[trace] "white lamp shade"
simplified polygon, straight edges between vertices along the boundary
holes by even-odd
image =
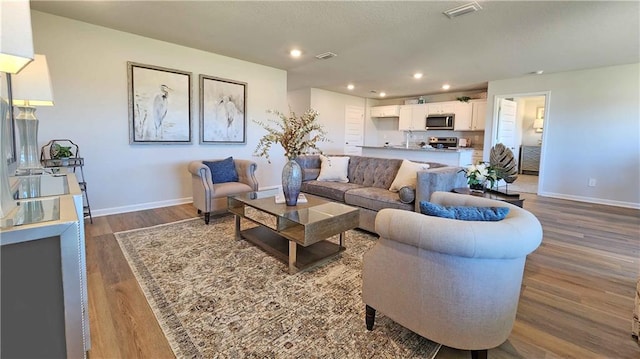
[[[30,8],[28,0],[16,0],[6,1],[2,0],[0,3],[0,71],[13,74],[17,73],[24,67],[33,60],[34,54],[32,35],[31,18]]]
[[[46,57],[45,55],[35,54],[34,61],[24,68],[21,72],[16,75],[12,76],[12,88],[13,104],[16,106],[53,106],[53,94]]]

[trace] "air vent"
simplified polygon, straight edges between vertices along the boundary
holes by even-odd
[[[473,2],[450,9],[443,12],[443,13],[451,19],[455,17],[482,10],[482,8],[478,3],[477,1],[473,1]]]
[[[330,52],[324,52],[326,53],[319,54],[315,56],[317,59],[324,60],[332,58],[337,56],[337,54]]]

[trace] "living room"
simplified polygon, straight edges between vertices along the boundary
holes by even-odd
[[[344,139],[344,107],[351,104],[367,109],[384,101],[312,87],[288,91],[288,71],[165,41],[161,41],[48,13],[35,6],[32,15],[33,36],[36,53],[47,55],[55,99],[55,106],[38,108],[37,114],[40,121],[39,146],[54,138],[71,138],[82,148],[94,217],[118,215],[124,223],[128,212],[161,208],[159,216],[196,216],[191,206],[191,181],[186,164],[195,159],[234,157],[254,159],[258,164],[257,179],[263,188],[278,186],[285,159],[274,147],[271,163],[253,155],[256,143],[265,132],[252,121],[267,119],[266,110],[311,107],[319,111],[321,122],[331,130],[332,140],[322,149],[330,153],[342,152]],[[585,68],[578,63],[565,65],[568,70],[534,76],[519,73],[507,78],[487,78],[488,114],[496,113],[493,100],[496,96],[550,93],[545,131],[544,180],[539,189],[539,198],[531,202],[544,209],[573,205],[585,210],[602,205],[614,206],[614,212],[640,208],[640,115],[638,79],[640,75],[640,60],[637,55],[633,61]],[[181,145],[133,145],[129,143],[127,76],[127,61],[183,70],[193,73],[192,92],[192,143]],[[247,144],[228,144],[206,145],[198,144],[198,73],[247,83]],[[620,20],[635,29],[623,35],[634,37],[625,51],[638,53],[638,12],[623,10],[634,3],[612,6],[633,19]],[[495,121],[487,115],[487,134],[484,139],[485,159],[491,144]],[[371,118],[365,115],[365,141],[378,138]],[[99,225],[87,230],[88,235],[98,238],[108,231]],[[627,232],[637,230],[637,212],[635,221],[627,228]],[[597,187],[588,186],[588,178],[597,178]],[[453,98],[464,91],[451,92]],[[537,357],[535,351],[527,357]],[[615,32],[609,36],[622,36]]]

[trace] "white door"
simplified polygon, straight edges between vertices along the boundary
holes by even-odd
[[[517,102],[505,99],[500,99],[498,114],[497,134],[494,145],[498,143],[502,143],[514,153],[514,155],[518,153],[516,149],[517,145],[516,140],[517,140],[516,125],[516,118]]]
[[[346,106],[345,113],[345,139],[344,154],[357,155],[361,155],[362,151],[361,147],[364,143],[364,107],[352,106]]]

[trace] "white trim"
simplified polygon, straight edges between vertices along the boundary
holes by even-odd
[[[99,217],[108,215],[117,214],[164,207],[193,203],[193,197],[186,197],[186,198],[144,203],[124,206],[118,207],[114,207],[102,209],[92,210],[92,217]],[[275,185],[277,186],[270,186],[259,188],[259,190],[266,190],[278,188],[281,190],[281,186]]]
[[[185,198],[169,200],[137,204],[118,207],[107,208],[103,209],[93,210],[91,215],[94,217],[99,217],[108,215],[125,213],[129,212],[159,208],[190,203],[194,202],[192,197]]]
[[[582,202],[621,207],[636,209],[640,209],[640,203],[627,202],[610,200],[603,199],[590,197],[576,196],[557,193],[549,192],[539,192],[538,195],[544,197],[548,197],[575,201]]]

